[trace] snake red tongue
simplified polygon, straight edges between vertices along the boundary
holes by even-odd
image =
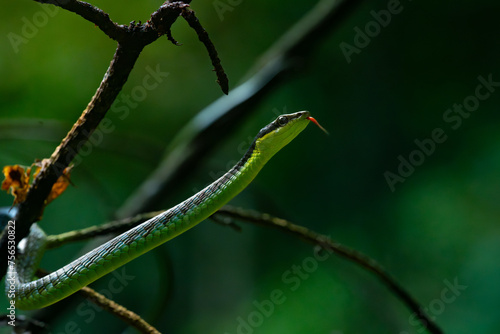
[[[324,132],[328,135],[329,135],[329,133],[326,129],[322,127],[316,119],[310,116],[308,117],[307,118],[307,119],[314,123],[316,125]]]

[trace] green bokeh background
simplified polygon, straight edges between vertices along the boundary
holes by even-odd
[[[323,40],[305,71],[288,80],[259,104],[253,115],[204,161],[181,190],[164,203],[163,209],[170,207],[214,179],[212,175],[226,169],[228,162],[240,158],[238,147],[279,113],[307,109],[332,133],[328,138],[312,126],[278,154],[233,204],[271,213],[327,235],[376,259],[428,309],[430,314],[447,333],[498,333],[500,329],[500,228],[498,223],[500,216],[500,91],[498,87],[454,130],[443,118],[446,110],[474,95],[481,76],[500,83],[498,1],[412,1],[401,1],[402,11],[347,63],[339,45],[353,42],[356,27],[363,30],[373,19],[371,12],[387,8],[389,1],[366,1],[336,31]],[[124,267],[128,279],[117,285],[111,274],[91,286],[113,292],[113,299],[138,313],[165,333],[421,333],[407,309],[372,276],[353,264],[334,256],[316,262],[313,248],[290,235],[245,224],[241,233],[207,222]],[[50,155],[93,96],[117,46],[94,25],[73,14],[28,0],[5,3],[0,15],[0,165],[27,164]],[[167,144],[188,120],[221,95],[204,48],[186,22],[179,20],[173,27],[173,36],[184,45],[176,48],[164,38],[145,48],[121,94],[129,94],[146,76],[148,66],[170,74],[122,119],[110,112],[109,117],[115,127],[72,172],[73,187],[46,209],[41,225],[50,234],[106,222],[159,161]],[[233,89],[265,50],[312,7],[308,2],[258,1],[232,1],[231,10],[219,15],[212,1],[191,3],[216,46]],[[109,314],[91,309],[79,296],[61,309],[46,309],[56,315],[51,325],[51,333],[120,333],[126,326]],[[399,155],[407,159],[418,148],[414,141],[429,138],[434,129],[442,128],[447,138],[392,192],[383,174],[388,171],[398,173]],[[115,22],[146,21],[161,1],[101,1],[91,2],[108,13]],[[86,246],[83,242],[46,253],[42,267],[52,271],[69,262]],[[50,16],[26,42],[13,48],[8,34],[22,35],[23,25],[49,10]],[[282,298],[262,320],[255,315],[264,300],[269,300],[276,289],[282,291]],[[296,266],[306,266],[310,272],[306,277],[288,272]],[[455,294],[445,289],[454,282],[467,287]],[[0,194],[0,206],[9,206],[13,199],[5,193]],[[239,328],[240,318],[258,324],[247,330]]]

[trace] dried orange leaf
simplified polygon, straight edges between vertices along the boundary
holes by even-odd
[[[39,173],[46,163],[48,163],[48,159],[45,159],[34,164],[25,170],[24,168],[18,165],[6,166],[3,169],[3,173],[5,177],[4,181],[2,182],[1,189],[13,195],[15,199],[13,205],[21,203],[25,201],[28,192],[31,186],[32,181]],[[45,206],[50,203],[64,192],[70,183],[70,174],[72,166],[66,168],[53,186],[45,202]],[[33,167],[34,169],[33,178],[29,177]]]
[[[18,165],[14,165],[12,166],[5,166],[3,169],[3,173],[5,178],[2,184],[1,189],[10,193],[14,196],[14,205],[23,202],[25,199],[30,186],[29,182],[30,178],[29,174],[32,168],[28,168],[25,172],[24,168]]]

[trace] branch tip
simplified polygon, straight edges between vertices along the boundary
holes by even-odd
[[[228,94],[229,87],[228,78],[223,68],[219,57],[217,51],[208,34],[201,24],[196,16],[194,11],[188,8],[184,8],[181,13],[184,19],[187,21],[191,28],[193,28],[197,34],[200,41],[204,44],[206,48],[217,76],[217,80],[216,81],[219,85],[224,94]]]

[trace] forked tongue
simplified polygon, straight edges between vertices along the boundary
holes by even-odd
[[[309,116],[309,117],[306,118],[309,120],[319,127],[325,134],[329,135],[329,132],[319,124],[319,122],[314,118]]]

